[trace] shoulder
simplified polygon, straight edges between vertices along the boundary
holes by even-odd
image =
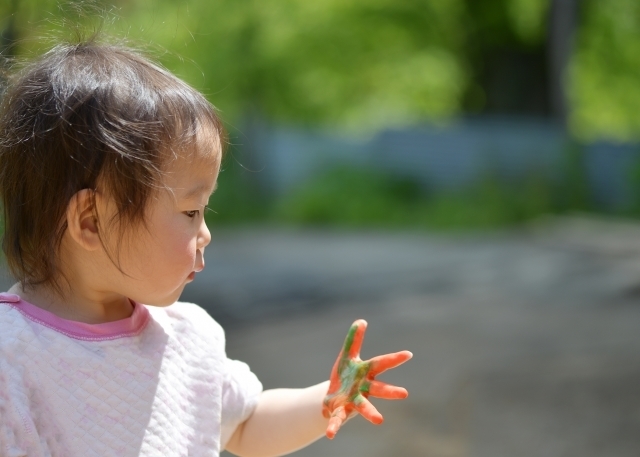
[[[224,331],[220,325],[202,308],[196,304],[184,302],[176,302],[168,307],[159,307],[147,306],[152,318],[157,321],[164,327],[166,331],[174,332],[178,335],[201,338],[224,345],[225,339]]]
[[[29,327],[27,319],[16,307],[9,303],[4,302],[0,302],[0,347],[15,346],[24,343],[31,338],[30,332],[26,331]]]
[[[224,333],[222,327],[201,307],[195,304],[186,302],[174,302],[176,303],[162,309],[169,319],[181,325],[186,325],[198,329],[220,333]]]

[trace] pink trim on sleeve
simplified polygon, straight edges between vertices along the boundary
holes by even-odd
[[[137,335],[143,330],[149,319],[150,313],[144,305],[134,302],[134,311],[130,317],[116,321],[98,324],[89,324],[60,318],[54,314],[21,299],[18,295],[6,293],[0,293],[0,302],[10,305],[32,321],[52,329],[75,339],[86,340],[108,340]]]

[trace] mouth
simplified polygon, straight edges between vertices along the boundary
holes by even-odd
[[[197,272],[193,271],[187,276],[187,280],[192,281],[195,279],[195,275],[196,273]]]

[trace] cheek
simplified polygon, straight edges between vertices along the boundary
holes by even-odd
[[[159,235],[158,240],[158,249],[164,251],[165,255],[171,257],[175,261],[187,261],[195,257],[196,253],[196,240],[189,231],[179,226],[181,224],[174,224],[174,226],[166,225]]]

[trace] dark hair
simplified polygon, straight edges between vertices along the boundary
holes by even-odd
[[[2,246],[11,272],[24,287],[45,284],[53,285],[59,292],[59,247],[66,228],[65,212],[72,195],[83,189],[96,189],[99,184],[107,188],[117,207],[117,224],[121,228],[144,222],[146,205],[150,196],[161,185],[163,169],[169,160],[187,148],[198,147],[199,141],[209,141],[219,154],[224,140],[224,129],[212,105],[198,92],[166,70],[153,63],[136,51],[122,45],[100,44],[93,40],[77,44],[58,45],[18,73],[10,82],[0,106],[0,197],[3,205],[5,230]],[[102,232],[105,228],[104,221],[99,221]]]

